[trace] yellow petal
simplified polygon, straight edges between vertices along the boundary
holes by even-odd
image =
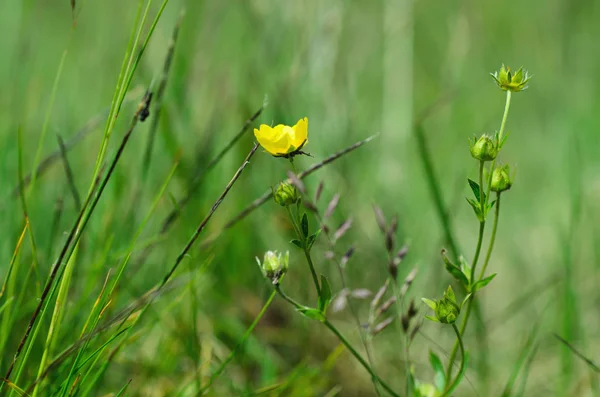
[[[273,128],[264,124],[260,126],[260,130],[255,129],[254,132],[256,138],[260,145],[268,152],[274,155],[286,154],[289,147],[289,135],[284,131],[286,126],[279,125]]]
[[[293,136],[290,143],[296,149],[298,148],[307,141],[308,127],[308,117],[303,117],[305,118],[299,120],[293,128],[294,132]]]

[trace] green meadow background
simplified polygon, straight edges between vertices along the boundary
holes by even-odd
[[[510,135],[500,158],[516,168],[515,186],[504,196],[495,251],[489,269],[499,275],[480,295],[483,322],[472,321],[465,342],[473,358],[457,396],[599,396],[598,374],[556,338],[558,334],[593,361],[600,355],[600,212],[599,110],[600,102],[600,3],[590,0],[537,0],[521,2],[405,0],[291,1],[262,0],[186,1],[169,0],[136,70],[107,151],[111,160],[147,87],[159,84],[173,30],[184,9],[147,175],[144,171],[144,157],[152,118],[137,126],[81,240],[48,362],[77,341],[106,279],[113,276],[176,161],[178,167],[133,249],[131,260],[99,324],[100,328],[158,284],[254,144],[251,127],[209,172],[203,172],[267,98],[267,106],[252,126],[309,119],[309,156],[296,161],[301,170],[374,133],[378,138],[309,176],[305,182],[311,193],[324,180],[322,209],[336,192],[342,196],[331,223],[333,228],[352,216],[354,226],[335,247],[342,253],[353,244],[357,250],[347,266],[348,285],[377,291],[387,277],[385,246],[371,207],[378,204],[387,216],[399,215],[398,242],[409,244],[409,254],[399,267],[401,279],[417,266],[418,274],[409,296],[437,298],[451,281],[438,254],[446,246],[413,128],[420,121],[460,251],[471,259],[477,236],[477,220],[463,197],[469,194],[466,177],[476,178],[477,165],[468,152],[468,137],[499,129],[505,97],[488,74],[502,65],[525,66],[534,76],[527,91],[514,94],[507,126]],[[172,279],[127,338],[117,337],[84,369],[99,376],[73,393],[101,396],[115,394],[131,379],[124,396],[193,396],[237,342],[271,292],[254,261],[268,249],[291,251],[290,271],[282,284],[288,293],[307,303],[316,299],[302,255],[288,242],[294,234],[282,208],[269,201],[224,233],[221,228],[240,211],[285,177],[290,165],[259,150]],[[66,155],[80,200],[88,193],[108,111],[140,2],[113,0],[75,2],[75,18],[68,0],[2,0],[0,7],[0,282],[4,283],[25,219],[22,202],[14,192],[19,180],[19,149],[25,176],[42,159],[59,149],[57,134],[67,142],[83,128],[90,130]],[[368,375],[321,325],[303,318],[277,298],[242,350],[215,384],[211,396],[247,395],[344,396],[375,395]],[[36,249],[26,234],[5,293],[0,298],[0,376],[7,371],[51,268],[79,211],[60,156],[24,195]],[[406,363],[399,321],[374,339],[374,351],[377,373],[404,394]],[[455,341],[451,329],[426,321],[410,350],[416,376],[430,382],[433,375],[426,359],[430,349],[445,357]],[[17,385],[24,389],[35,380],[55,303],[51,304]],[[201,174],[201,183],[169,231],[158,238],[162,222]],[[38,395],[52,395],[67,377],[72,356],[48,374]],[[336,268],[322,256],[328,248],[323,238],[315,247],[316,267],[330,278],[335,293],[341,286]],[[346,311],[330,316],[350,339],[360,345],[355,323]],[[116,333],[110,326],[91,340],[84,356],[96,351]],[[155,0],[150,6],[143,37],[162,3]],[[508,381],[516,377],[512,392],[503,394]],[[365,320],[369,303],[358,303]],[[201,241],[218,236],[213,244],[201,246]],[[421,304],[419,318],[428,310]]]

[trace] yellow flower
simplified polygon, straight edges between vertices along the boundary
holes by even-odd
[[[254,129],[254,133],[256,138],[260,144],[266,151],[275,156],[285,156],[302,148],[307,141],[308,119],[305,117],[297,122],[293,127],[280,124],[274,127],[264,124],[260,125],[260,129]]]

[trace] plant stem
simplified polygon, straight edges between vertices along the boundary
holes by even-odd
[[[498,137],[498,146],[502,142],[508,114],[510,108],[511,100],[511,91],[507,91],[506,101],[502,120]],[[486,195],[489,196],[490,192],[491,184],[491,180],[494,169],[495,168],[496,160],[494,159],[491,165],[489,172],[488,181],[488,185]]]
[[[391,387],[381,380],[375,373],[369,365],[364,359],[353,347],[350,343],[337,329],[334,325],[327,320],[326,319],[323,323],[329,330],[333,332],[336,336],[359,362],[369,373],[373,378],[377,380],[386,391],[393,396],[398,397],[400,396],[390,388]]]
[[[501,192],[497,192],[497,198],[495,212],[494,221],[492,229],[492,233],[490,238],[490,242],[488,248],[483,266],[481,272],[479,276],[479,281],[484,277],[494,246],[495,241],[500,209],[500,204]]]
[[[475,272],[481,249],[485,227],[485,220],[482,215],[482,220],[480,220],[478,239],[476,249],[471,266],[470,283],[471,286],[475,284]],[[448,379],[452,377],[453,366],[460,342],[456,341],[451,352],[446,371],[446,378]],[[482,186],[483,180],[483,174],[484,162],[481,160],[479,170],[480,198],[481,211],[483,215],[484,209],[484,205],[487,205],[483,199],[483,190]],[[464,335],[466,327],[472,308],[472,296],[468,301],[467,305],[467,310],[461,325],[460,334]]]
[[[326,319],[322,323],[331,331],[333,332],[340,341],[369,373],[372,377],[377,382],[390,394],[395,397],[400,397],[393,389],[379,378],[368,363],[365,360],[354,348],[350,343],[340,332],[335,326]],[[275,289],[282,298],[291,304],[297,309],[301,309],[305,307],[292,298],[287,295],[281,290],[279,284],[275,285]]]
[[[210,388],[213,383],[221,374],[229,363],[239,351],[242,347],[258,323],[265,313],[275,296],[278,291],[277,287],[271,294],[259,313],[257,315],[252,323],[248,328],[236,346],[213,374],[204,387],[200,391],[198,394],[201,395]]]
[[[465,361],[465,353],[464,346],[461,334],[455,324],[452,324],[452,327],[457,337],[457,343],[459,344],[461,352],[461,364],[459,372],[456,377],[449,386],[446,387],[441,397],[445,397],[455,389],[461,379],[461,375],[464,369]]]
[[[299,239],[303,245],[303,250],[309,266],[318,296],[322,295],[321,294],[320,283],[319,285],[318,277],[313,264],[312,259],[308,250],[306,246],[306,239],[303,235],[297,223],[297,217],[293,213],[289,205],[285,207],[288,213],[293,226],[295,232]]]

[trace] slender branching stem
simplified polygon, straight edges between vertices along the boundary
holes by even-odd
[[[499,145],[499,150],[504,135],[508,114],[510,108],[511,100],[511,90],[507,91],[505,106],[502,120],[500,130],[498,136],[498,140],[497,144]],[[494,159],[489,170],[488,183],[486,194],[489,196],[491,185],[491,180],[494,169],[496,164],[496,160]]]
[[[490,241],[484,262],[481,272],[479,276],[479,281],[483,278],[491,257],[494,246],[496,235],[500,210],[500,204],[501,192],[497,192],[497,196],[495,212],[494,221],[491,234]]]
[[[338,329],[330,322],[326,318],[322,322],[338,339],[367,371],[389,394],[395,397],[400,397],[393,389],[379,378],[367,362],[356,350]],[[276,284],[275,289],[279,295],[297,309],[302,309],[305,307],[283,292],[278,284]]]
[[[448,396],[456,387],[460,381],[462,372],[464,371],[465,359],[465,351],[463,342],[461,334],[455,324],[452,324],[452,327],[457,337],[457,343],[459,344],[461,352],[461,363],[460,367],[459,372],[452,382],[447,385],[441,397]],[[451,378],[447,378],[448,380]]]

